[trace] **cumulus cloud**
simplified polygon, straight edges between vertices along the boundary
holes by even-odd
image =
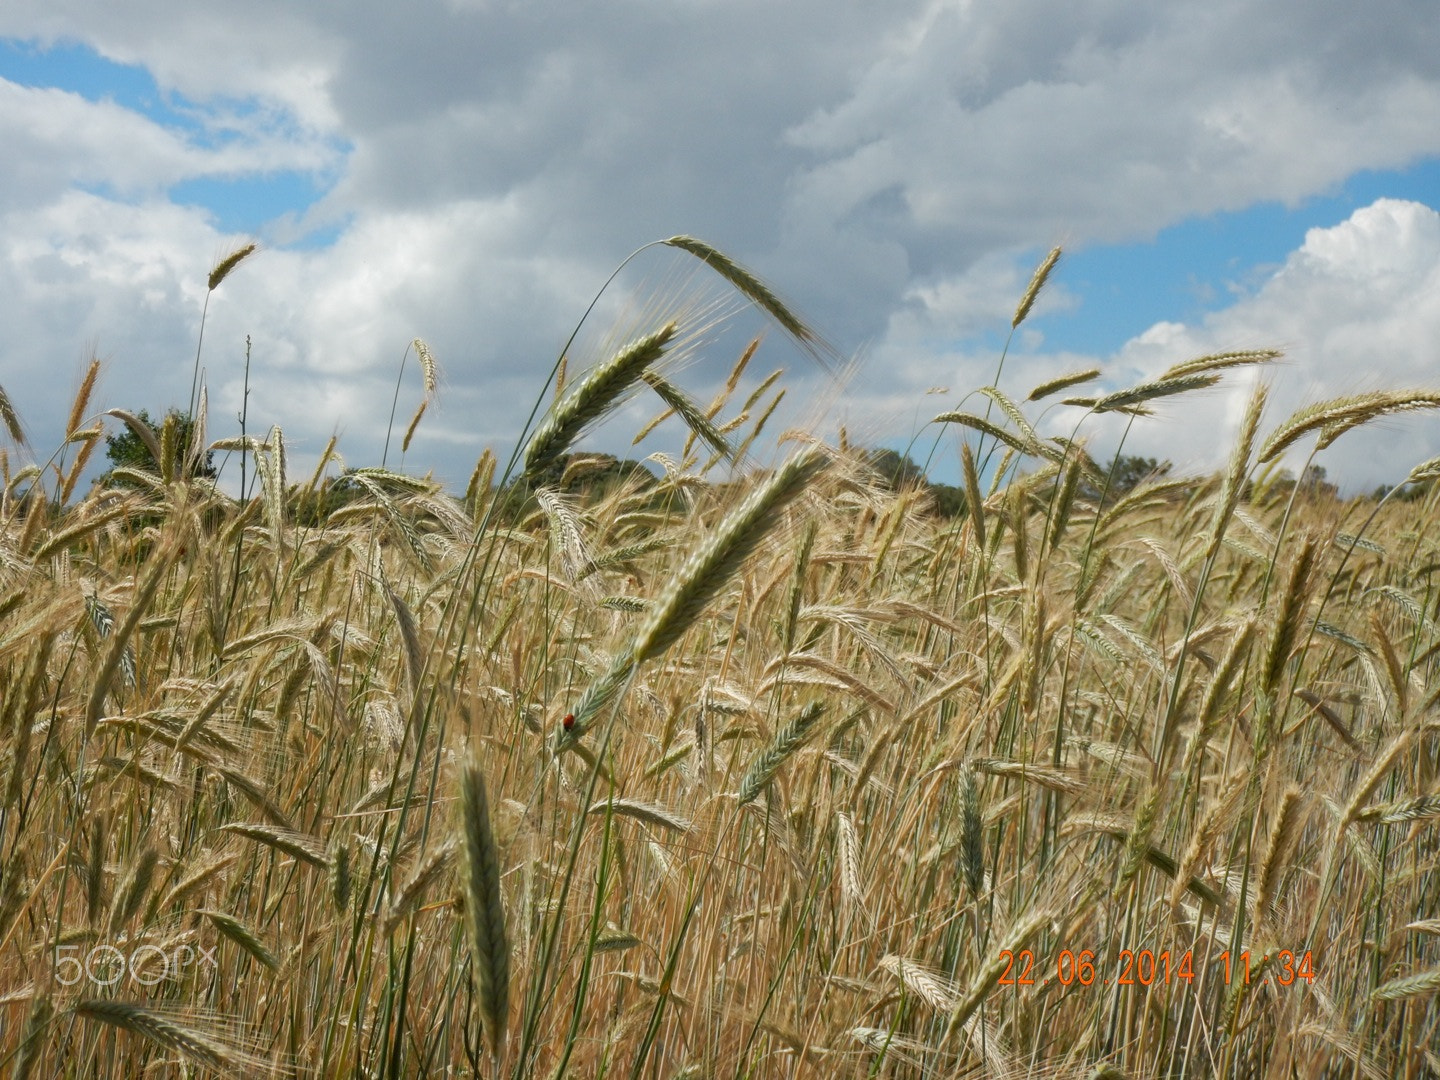
[[[1187,472],[1211,472],[1225,463],[1256,381],[1266,381],[1269,391],[1265,431],[1297,409],[1315,402],[1374,390],[1440,387],[1440,212],[1413,201],[1381,199],[1332,227],[1310,229],[1302,246],[1250,293],[1194,324],[1160,321],[1106,356],[1047,351],[1042,338],[1021,339],[1007,359],[1002,387],[1016,396],[1061,373],[1099,366],[1105,391],[1154,379],[1173,364],[1196,357],[1235,350],[1279,348],[1285,355],[1271,366],[1232,370],[1218,387],[1156,404],[1156,416],[1129,424],[1124,417],[1092,417],[1082,430],[1109,453],[1125,435],[1125,452],[1168,459]],[[954,372],[950,385],[962,394],[991,380],[995,353],[924,351],[942,329],[989,315],[992,325],[1008,325],[1004,294],[1017,282],[999,267],[989,275],[972,273],[945,288],[920,292],[920,303],[896,318],[878,351],[901,378],[891,380],[885,396],[897,413],[942,371]],[[1349,492],[1400,481],[1414,464],[1440,454],[1440,413],[1389,419],[1348,434],[1316,459]],[[1069,436],[1079,412],[1048,412],[1048,431]],[[1314,443],[1312,438],[1290,451],[1283,462],[1298,471]]]
[[[1381,199],[1332,228],[1314,228],[1281,269],[1254,294],[1190,327],[1163,323],[1133,340],[1114,357],[1116,366],[1144,377],[1181,358],[1229,349],[1274,346],[1285,349],[1285,360],[1265,376],[1273,385],[1268,415],[1272,424],[1300,406],[1332,397],[1391,388],[1440,388],[1440,213],[1416,202]],[[1316,459],[1353,491],[1400,480],[1417,462],[1440,453],[1440,414],[1420,414],[1354,431]],[[1177,424],[1142,435],[1140,444],[1163,456],[1183,457],[1207,468],[1218,465],[1227,436],[1235,431],[1246,391],[1240,389],[1184,408]],[[1309,446],[1287,458],[1297,466]]]

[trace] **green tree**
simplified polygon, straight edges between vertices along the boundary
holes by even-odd
[[[930,481],[919,464],[908,456],[887,448],[862,450],[863,458],[880,476],[882,481],[889,490],[898,491],[911,486],[919,487],[927,492],[933,500],[935,513],[943,517],[953,517],[961,513],[965,504],[963,490],[953,486]]]
[[[158,458],[145,438],[127,424],[119,434],[106,437],[106,455],[112,466],[100,477],[100,484],[107,486],[136,487],[138,483],[123,474],[116,476],[116,470],[123,469],[154,473],[160,471]],[[173,471],[177,476],[183,470],[186,452],[194,433],[195,424],[192,418],[173,407],[159,423],[152,419],[147,410],[141,410],[136,417],[151,431],[154,447],[165,445],[165,426],[174,423],[175,430],[171,437],[174,456]],[[213,479],[218,475],[213,464],[213,453],[207,450],[195,463],[191,476]]]
[[[897,491],[912,484],[925,485],[926,479],[923,469],[908,456],[887,448],[865,450],[864,456],[868,464],[878,472],[890,490]]]
[[[1110,465],[1103,462],[1098,463],[1101,478],[1099,488],[1083,481],[1079,493],[1082,498],[1093,503],[1100,503],[1102,491],[1107,505],[1132,490],[1147,479],[1162,477],[1169,473],[1173,463],[1135,455],[1122,455]],[[1108,488],[1104,481],[1109,476]]]

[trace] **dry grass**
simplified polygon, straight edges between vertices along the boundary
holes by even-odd
[[[351,473],[356,499],[315,512],[326,481],[285,478],[282,434],[228,441],[262,465],[263,492],[244,503],[183,475],[89,495],[56,512],[37,472],[5,473],[0,526],[0,1063],[25,1076],[245,1075],[724,1076],[1392,1076],[1434,1073],[1440,825],[1440,539],[1436,496],[1378,506],[1296,494],[1253,468],[1303,437],[1433,401],[1423,392],[1324,404],[1265,433],[1258,392],[1224,477],[1157,480],[1097,507],[1088,493],[1106,470],[1035,430],[1012,399],[990,387],[996,415],[942,414],[965,444],[962,517],[928,515],[922,492],[886,490],[848,449],[807,447],[770,470],[715,484],[698,457],[674,462],[654,488],[622,483],[583,503],[514,484],[487,451],[462,503],[425,481],[377,468]],[[665,317],[567,385],[511,467],[539,474],[648,373],[674,332]],[[707,451],[750,444],[766,414],[741,378],[750,348],[721,396],[703,411],[669,381],[650,379]],[[1139,408],[1272,354],[1203,357],[1151,383],[1085,400],[1076,412]],[[787,327],[788,313],[757,278],[689,238],[680,242]],[[69,978],[92,955],[100,980]]]

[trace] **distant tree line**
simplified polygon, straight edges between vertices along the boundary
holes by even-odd
[[[930,496],[934,513],[942,517],[956,517],[965,514],[965,497],[963,489],[957,486],[929,480],[921,466],[908,456],[890,449],[881,448],[863,451],[865,460],[879,476],[883,484],[892,490],[914,487],[922,488]],[[1081,481],[1077,494],[1082,500],[1098,505],[1109,505],[1148,479],[1166,476],[1172,467],[1170,462],[1139,456],[1123,455],[1109,464],[1101,462],[1096,466],[1101,477],[1100,483],[1088,478]]]
[[[662,483],[643,462],[596,452],[563,455],[534,477],[512,481],[505,488],[512,497],[504,502],[517,508],[525,505],[536,488],[547,487],[587,502],[600,499],[624,484],[635,484],[641,491],[659,489]],[[930,480],[923,467],[906,454],[887,448],[862,449],[861,454],[883,485],[893,491],[918,487],[928,494],[931,512],[942,517],[956,517],[965,514],[965,497],[962,487]],[[1148,480],[1168,475],[1172,463],[1138,455],[1122,455],[1112,461],[1095,463],[1096,474],[1082,479],[1076,496],[1095,505],[1109,505]],[[106,454],[111,466],[98,480],[103,486],[140,487],[135,473],[154,473],[158,464],[148,442],[128,426],[106,440]],[[345,474],[325,480],[316,490],[294,493],[296,520],[303,524],[318,525],[337,509],[368,496],[367,488]],[[154,433],[153,445],[173,447],[175,475],[181,471],[194,429],[193,419],[172,408],[158,421],[143,409],[135,415]],[[1338,498],[1338,486],[1329,480],[1324,466],[1310,464],[1298,479],[1283,469],[1265,484],[1270,495],[1286,496],[1298,485],[1303,493],[1320,498]],[[212,452],[206,452],[191,461],[191,472],[197,477],[216,478]],[[1391,498],[1409,502],[1426,496],[1431,483],[1401,485]],[[1379,485],[1371,495],[1378,500],[1393,490],[1389,485]],[[163,439],[165,425],[173,425],[170,440]],[[656,490],[657,503],[667,497]]]

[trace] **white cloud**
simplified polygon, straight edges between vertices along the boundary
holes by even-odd
[[[1176,362],[1224,351],[1283,348],[1284,359],[1263,369],[1234,369],[1217,388],[1156,404],[1157,417],[1130,424],[1123,418],[1092,418],[1083,429],[1110,451],[1127,427],[1126,452],[1172,460],[1187,471],[1211,471],[1225,464],[1255,382],[1262,379],[1271,386],[1264,430],[1274,427],[1294,410],[1317,401],[1373,390],[1440,387],[1440,213],[1415,202],[1381,199],[1333,227],[1310,229],[1303,245],[1252,294],[1192,325],[1158,322],[1107,357],[1060,355],[1024,348],[1009,359],[1002,385],[1020,398],[1033,386],[1065,371],[1100,365],[1107,391],[1152,379]],[[1415,463],[1440,454],[1440,413],[1392,419],[1349,433],[1316,460],[1350,492],[1400,480]],[[995,359],[968,354],[950,357],[951,364],[976,375],[963,388],[987,381]],[[903,325],[882,348],[891,357],[902,355],[917,332]],[[931,367],[916,364],[903,385],[913,393],[933,376]],[[1286,463],[1297,470],[1314,443],[1307,439],[1286,456]],[[1068,435],[1076,413],[1068,421],[1052,413],[1050,431]]]
[[[1185,356],[1238,348],[1273,346],[1284,347],[1286,358],[1271,374],[1270,423],[1277,423],[1292,410],[1313,401],[1371,390],[1440,386],[1440,213],[1412,201],[1380,200],[1332,228],[1310,230],[1303,245],[1255,295],[1209,317],[1199,327],[1173,328],[1139,338],[1120,352],[1116,362],[1148,375]],[[1400,479],[1417,462],[1440,452],[1440,414],[1421,415],[1392,420],[1347,435],[1317,460],[1353,490]],[[1226,448],[1215,432],[1230,433],[1244,404],[1238,391],[1201,404],[1201,415],[1184,415],[1179,437],[1172,428],[1142,436],[1142,444],[1154,449],[1168,445],[1206,465],[1217,465]],[[1288,459],[1297,464],[1302,456],[1293,452]]]

